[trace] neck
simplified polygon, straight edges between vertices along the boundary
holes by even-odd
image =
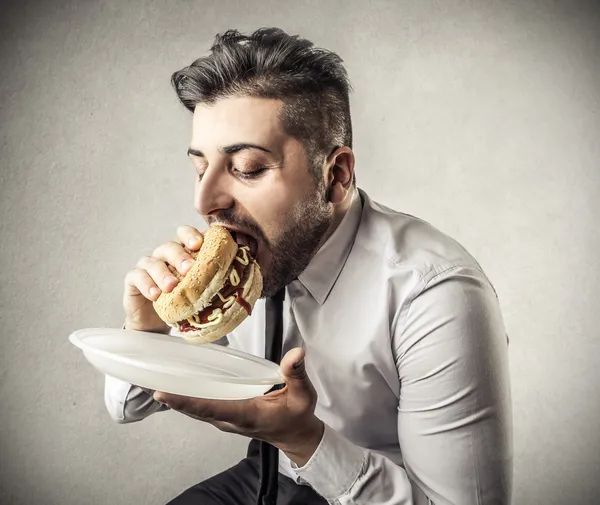
[[[354,186],[348,193],[343,201],[333,205],[333,216],[332,221],[321,243],[321,245],[326,242],[329,237],[333,234],[342,221],[347,212],[351,205],[353,196],[356,190]]]

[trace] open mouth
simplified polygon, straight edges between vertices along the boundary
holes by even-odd
[[[256,239],[250,235],[240,231],[229,230],[232,237],[239,247],[245,246],[248,247],[251,256],[256,259],[258,251],[258,243]]]

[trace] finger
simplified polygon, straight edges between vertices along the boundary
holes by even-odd
[[[248,434],[246,430],[227,422],[201,418],[199,417],[180,410],[172,409],[190,418],[198,421],[205,422],[215,427],[221,431],[241,435]]]
[[[243,435],[246,431],[235,425],[231,423],[222,421],[207,421],[211,424],[217,428],[221,431],[234,434]]]
[[[211,421],[225,422],[242,428],[252,424],[251,419],[251,415],[255,410],[252,400],[217,400],[194,398],[166,393],[156,391],[153,396],[155,400],[168,405],[171,409],[179,411],[194,417],[200,420]]]
[[[149,276],[147,270],[136,268],[127,273],[125,280],[125,296],[143,296],[149,300],[154,301],[157,299],[160,294],[160,290],[151,277]]]
[[[280,368],[283,376],[296,380],[302,380],[306,378],[306,372],[304,364],[305,354],[305,349],[297,347],[289,350],[281,360]]]
[[[203,243],[203,235],[195,228],[191,226],[186,225],[178,226],[177,232],[177,236],[181,243],[184,244],[193,251],[196,251],[200,249]]]
[[[307,375],[305,364],[305,350],[301,348],[294,348],[287,352],[281,361],[280,369],[290,393],[296,395],[301,395],[312,399],[316,394],[314,388]]]
[[[173,241],[162,244],[156,248],[152,254],[152,257],[156,258],[176,268],[180,274],[185,275],[193,263],[194,259],[184,248],[181,244]]]
[[[152,256],[146,256],[139,260],[136,266],[139,269],[146,271],[149,276],[156,285],[161,291],[170,292],[178,284],[178,280],[169,269],[165,262]]]

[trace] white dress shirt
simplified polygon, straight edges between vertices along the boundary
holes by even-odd
[[[512,424],[507,349],[507,338],[494,289],[477,262],[461,245],[422,220],[375,203],[361,190],[357,190],[346,216],[303,273],[287,287],[284,309],[284,352],[296,346],[305,347],[307,373],[319,396],[315,414],[326,424],[321,443],[308,463],[300,469],[280,452],[280,471],[302,485],[307,483],[332,504],[347,505],[445,505],[509,505],[512,483]],[[134,422],[164,408],[139,388],[107,377],[105,400],[112,417],[120,422]],[[229,346],[264,357],[265,300],[258,300],[253,313],[226,339]]]

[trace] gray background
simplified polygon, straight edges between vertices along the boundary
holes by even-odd
[[[174,413],[160,414],[134,425],[114,425],[103,407],[103,379],[66,340],[71,331],[88,326],[121,326],[122,278],[142,254],[174,236],[177,224],[201,224],[192,207],[194,171],[185,156],[190,132],[190,116],[178,105],[169,84],[170,74],[206,52],[216,32],[235,27],[246,31],[272,24],[303,35],[343,56],[355,88],[352,100],[359,184],[381,202],[425,219],[462,242],[480,261],[497,287],[510,338],[515,434],[515,504],[597,504],[600,493],[599,346],[598,342],[600,170],[600,18],[595,4],[572,1],[374,1],[220,2],[163,1],[25,2],[4,8],[1,18],[0,83],[1,284],[0,487],[2,504],[161,504],[186,487],[225,468],[242,456],[246,441]]]

